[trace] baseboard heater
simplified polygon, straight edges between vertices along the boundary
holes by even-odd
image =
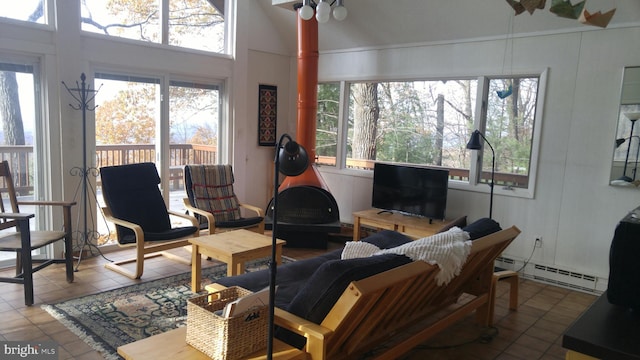
[[[495,265],[498,267],[510,270],[520,271],[522,277],[549,284],[589,293],[600,294],[606,289],[606,279],[597,278],[597,276],[579,273],[541,264],[529,263],[522,269],[524,261],[506,257],[497,257]]]

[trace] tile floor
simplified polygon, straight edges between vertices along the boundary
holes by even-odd
[[[475,325],[471,316],[413,351],[401,359],[421,360],[426,359],[528,359],[564,359],[565,350],[561,346],[561,337],[566,328],[595,300],[597,296],[521,279],[518,311],[508,311],[508,284],[499,282],[494,329],[481,328]],[[60,346],[59,359],[104,359],[100,354],[94,351],[80,339],[39,307],[43,304],[52,303],[80,296],[189,271],[189,266],[159,257],[146,261],[143,280],[132,280],[104,268],[106,260],[99,256],[83,259],[75,276],[75,283],[66,284],[63,265],[53,265],[35,274],[35,305],[30,307],[24,305],[22,286],[16,284],[0,283],[0,341],[23,340],[56,341]],[[319,250],[285,248],[284,255],[299,259],[318,254]],[[132,255],[130,249],[106,254],[111,260]],[[338,248],[341,244],[331,242],[329,248]],[[0,276],[12,274],[8,270],[0,271]],[[495,335],[491,341],[486,340]]]

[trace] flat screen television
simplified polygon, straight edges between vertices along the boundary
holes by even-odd
[[[374,168],[372,203],[374,208],[428,218],[441,220],[445,218],[449,175],[449,171],[445,169],[382,163],[375,163]]]

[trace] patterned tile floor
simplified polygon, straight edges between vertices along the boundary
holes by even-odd
[[[567,327],[595,300],[597,296],[521,279],[518,311],[508,311],[508,284],[499,283],[494,328],[485,329],[475,326],[472,315],[416,349],[402,359],[502,359],[564,359],[565,350],[561,346],[561,337]],[[63,265],[53,265],[35,274],[35,305],[30,307],[24,306],[22,286],[16,284],[0,283],[0,341],[21,340],[56,341],[60,346],[59,359],[104,359],[100,355],[43,310],[38,305],[56,302],[84,295],[189,271],[189,266],[158,257],[146,261],[143,279],[135,281],[104,268],[106,260],[99,256],[86,259],[81,262],[73,284],[66,284]],[[299,259],[316,255],[323,250],[285,248],[284,255]],[[122,250],[105,254],[110,259],[130,257],[132,250]],[[13,270],[3,270],[0,275],[12,275]],[[330,249],[337,248],[342,244],[330,242]],[[180,249],[176,253],[190,256],[187,251]],[[488,342],[489,335],[496,335]]]

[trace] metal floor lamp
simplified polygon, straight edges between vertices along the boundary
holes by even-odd
[[[491,182],[489,183],[490,189],[490,201],[489,218],[492,219],[493,198],[494,194],[494,185],[495,163],[495,152],[489,141],[486,138],[479,130],[475,130],[472,134],[470,139],[467,145],[467,149],[476,150],[482,150],[482,143],[480,139],[481,138],[485,141],[490,148],[492,152],[492,161]]]
[[[303,173],[306,169],[308,165],[308,158],[306,150],[292,139],[288,134],[283,134],[280,138],[276,146],[276,152],[274,162],[274,183],[272,208],[272,242],[270,266],[269,297],[268,341],[267,344],[267,359],[271,360],[273,355],[274,329],[275,305],[275,288],[277,269],[276,257],[277,223],[278,198],[279,178],[279,173],[289,176],[297,176]],[[288,141],[283,148],[283,143],[286,138]]]

